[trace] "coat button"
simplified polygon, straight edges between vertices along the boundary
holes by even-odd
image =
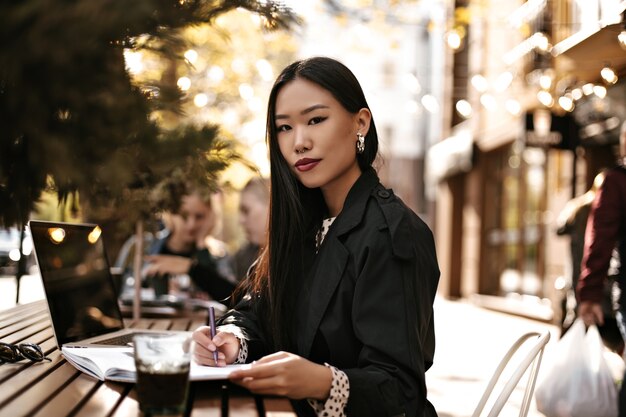
[[[390,193],[386,190],[379,190],[377,193],[379,197],[384,198],[386,199],[390,197]]]

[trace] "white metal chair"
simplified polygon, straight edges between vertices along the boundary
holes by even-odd
[[[534,332],[530,332],[523,335],[514,343],[499,364],[487,386],[472,416],[476,417],[480,416],[496,385],[511,359],[523,344],[529,340],[534,340],[534,344],[522,359],[515,370],[511,375],[493,404],[489,412],[488,417],[495,417],[499,415],[507,401],[523,376],[530,368],[530,372],[524,394],[523,400],[520,409],[519,417],[525,417],[528,413],[532,398],[544,349],[550,338],[550,332],[546,331],[542,333]]]

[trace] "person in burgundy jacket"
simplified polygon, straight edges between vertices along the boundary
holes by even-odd
[[[620,158],[618,165],[607,171],[605,179],[593,202],[586,229],[584,253],[581,268],[581,273],[577,287],[577,296],[579,304],[579,315],[587,326],[594,324],[604,325],[604,316],[602,308],[603,288],[608,276],[614,277],[621,290],[617,308],[616,317],[622,336],[626,341],[626,121],[622,127],[619,146]],[[626,384],[622,384],[619,397],[619,416],[626,416]]]

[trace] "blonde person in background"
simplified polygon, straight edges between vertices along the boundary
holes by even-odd
[[[233,269],[238,281],[245,278],[251,265],[255,262],[259,255],[261,249],[265,247],[267,238],[267,230],[269,215],[270,186],[269,179],[260,177],[254,177],[248,181],[240,192],[239,213],[239,223],[244,231],[247,242],[236,252],[233,258]]]
[[[175,213],[168,213],[164,215],[165,230],[151,246],[145,260],[148,263],[144,269],[144,273],[151,281],[157,295],[169,293],[178,284],[170,282],[170,277],[178,275],[188,275],[193,285],[203,291],[211,298],[215,300],[225,302],[235,288],[236,281],[229,266],[230,262],[225,248],[225,244],[211,236],[216,224],[216,218],[214,196],[207,192],[194,191],[182,197],[180,209]]]

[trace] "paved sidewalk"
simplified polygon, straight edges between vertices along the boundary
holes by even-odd
[[[551,339],[547,346],[539,376],[541,379],[541,370],[545,371],[550,348],[558,338],[558,327],[542,322],[482,308],[465,301],[449,301],[439,297],[435,303],[436,352],[433,366],[427,373],[428,397],[435,407],[440,417],[460,417],[471,416],[490,378],[501,359],[516,339],[524,333],[530,331],[541,332],[548,329],[551,333]],[[513,394],[502,413],[501,417],[518,415],[527,376],[523,376],[519,387]],[[529,414],[532,417],[541,417],[541,413],[537,412],[533,401]],[[517,365],[514,358],[512,365]]]

